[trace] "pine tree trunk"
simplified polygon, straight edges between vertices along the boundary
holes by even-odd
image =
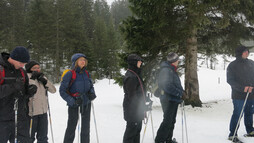
[[[185,104],[190,104],[194,107],[201,107],[202,105],[201,101],[199,97],[199,87],[197,71],[197,38],[196,36],[197,30],[193,28],[190,38],[187,39],[186,53],[185,73],[185,89],[186,95],[188,98],[189,99],[185,99]]]

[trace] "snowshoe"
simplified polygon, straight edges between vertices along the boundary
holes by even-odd
[[[229,138],[228,136],[228,140],[232,141],[234,143],[243,143],[241,140],[240,141],[236,135],[233,140],[233,136],[230,136]]]
[[[251,132],[246,134],[245,133],[244,137],[254,137],[254,131]]]

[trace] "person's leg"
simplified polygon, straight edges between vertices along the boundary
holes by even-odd
[[[253,100],[247,100],[246,105],[244,111],[244,122],[246,130],[247,133],[251,133],[250,132],[254,131],[253,126],[253,108],[252,110],[253,106],[252,108],[253,104]]]
[[[142,127],[142,121],[138,122],[138,123],[136,127],[136,132],[135,130],[136,134],[136,135],[134,139],[134,143],[140,143],[140,134]]]
[[[38,124],[37,139],[37,143],[48,143],[48,136],[47,138],[48,130],[48,124],[47,113],[44,114],[40,115],[39,116]]]
[[[36,128],[38,128],[37,124],[38,126],[38,118],[40,117],[36,116],[35,116],[31,117],[30,116],[29,125],[29,132],[30,130],[30,126],[31,118],[33,119],[32,122],[32,123],[31,138],[30,136],[31,140],[32,143],[35,141],[35,132],[36,134],[38,129]]]
[[[164,142],[168,139],[169,133],[170,124],[169,120],[171,120],[170,117],[171,119],[170,115],[171,117],[171,112],[169,107],[170,105],[169,106],[170,102],[167,100],[160,100],[161,102],[162,109],[164,114],[163,115],[163,120],[157,132],[157,136],[155,138],[155,142],[157,143]]]
[[[29,127],[30,127],[29,125],[30,121],[28,117],[27,119],[26,119],[23,121],[19,121],[18,124],[18,130],[17,128],[18,135],[17,140],[18,138],[18,142],[23,143],[28,143],[32,142],[32,141],[29,135]]]
[[[65,133],[64,139],[64,143],[73,143],[74,137],[75,139],[75,131],[78,119],[78,108],[76,107],[68,107],[68,120],[67,127]]]
[[[167,141],[171,142],[170,141],[172,142],[173,133],[175,122],[176,124],[176,119],[178,107],[179,104],[175,102],[170,102],[169,107],[167,108],[171,109],[171,115],[170,113],[171,118],[167,121],[171,124],[168,125],[170,125],[169,127],[169,131],[167,139]]]
[[[140,138],[141,137],[136,134],[140,134],[140,122],[127,122],[126,124],[126,128],[123,139],[123,143],[136,143],[135,141],[139,140],[136,138]]]
[[[81,143],[89,143],[90,141],[90,121],[91,107],[91,103],[87,104],[85,107],[84,105],[82,109],[81,120],[82,118],[81,123]]]
[[[239,127],[237,129],[236,128],[240,115],[242,109],[243,103],[244,105],[244,100],[237,100],[233,99],[233,108],[234,106],[233,112],[230,123],[230,132],[229,137],[233,136],[233,135],[236,129],[236,132],[236,137],[237,135],[237,131]]]
[[[14,128],[14,126],[10,126],[10,123],[12,124],[14,123],[9,122],[0,122],[0,143],[8,143],[6,142],[10,139],[11,135],[11,130],[14,130],[11,128]]]

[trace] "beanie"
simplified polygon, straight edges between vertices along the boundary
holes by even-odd
[[[235,56],[238,57],[242,57],[243,52],[248,51],[249,53],[249,49],[247,47],[240,45],[242,46],[237,47],[235,51]]]
[[[39,63],[33,60],[30,61],[30,62],[25,65],[25,70],[26,68],[27,73],[31,73],[32,72],[31,69],[34,65],[39,65]]]
[[[179,61],[179,57],[176,53],[172,52],[170,53],[169,53],[167,57],[167,61],[170,63],[173,63],[177,61],[178,59]]]
[[[10,57],[14,60],[24,63],[28,63],[30,60],[30,56],[28,51],[25,47],[20,46],[16,47],[10,54]]]

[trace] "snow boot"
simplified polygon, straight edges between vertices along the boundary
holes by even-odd
[[[251,132],[244,135],[246,137],[254,137],[254,131]]]
[[[243,143],[243,142],[239,140],[237,136],[234,137],[234,139],[233,138],[233,136],[229,136],[231,137],[227,137],[229,138],[227,139],[231,141],[234,143]],[[233,140],[233,141],[232,140],[233,139]]]

